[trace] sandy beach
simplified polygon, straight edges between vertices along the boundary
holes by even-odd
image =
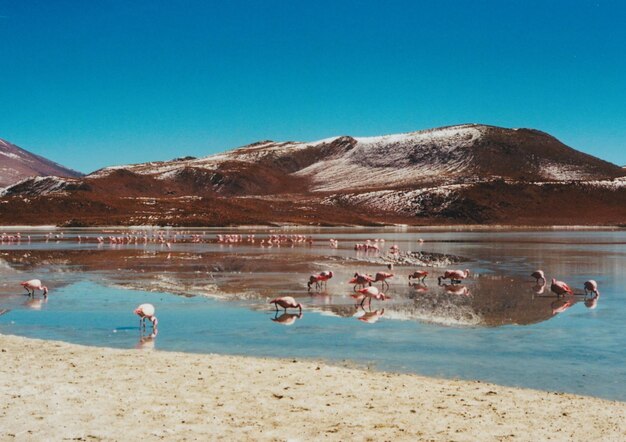
[[[2,405],[0,416],[0,440],[128,440],[132,438],[174,440],[451,440],[459,441],[546,440],[624,440],[626,436],[626,403],[573,395],[504,387],[486,383],[436,379],[418,376],[369,371],[328,365],[315,362],[165,352],[98,348],[0,335],[0,394]]]

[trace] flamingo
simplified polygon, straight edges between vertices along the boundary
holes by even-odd
[[[584,283],[585,296],[586,294],[587,296],[588,292],[597,295],[595,296],[599,296],[598,286],[596,281],[594,280],[589,280]]]
[[[134,311],[140,318],[140,328],[145,329],[145,320],[147,319],[152,322],[152,328],[156,329],[158,324],[158,320],[155,314],[155,308],[152,304],[146,303],[138,306]]]
[[[438,277],[438,281],[441,286],[441,280],[449,279],[452,284],[462,282],[460,281],[467,278],[471,275],[469,269],[465,269],[464,271],[458,270],[446,270],[443,276]]]
[[[314,274],[309,277],[309,281],[307,283],[308,291],[310,291],[313,284],[315,284],[316,289],[320,289],[319,276]]]
[[[373,298],[377,300],[383,300],[390,299],[390,297],[381,292],[380,292],[376,287],[372,286],[358,290],[358,294],[353,295],[351,296],[357,300],[361,299],[360,305],[363,306],[367,298],[369,304],[371,305],[371,299]]]
[[[544,271],[542,270],[535,270],[530,276],[536,279],[537,286],[539,284],[539,280],[543,280],[544,285],[546,281]]]
[[[33,279],[31,280],[25,281],[20,283],[21,286],[25,288],[28,292],[29,296],[34,296],[35,292],[35,290],[42,290],[43,292],[43,296],[47,298],[48,291],[47,287],[43,286],[40,280],[38,279]],[[32,290],[32,294],[31,292],[30,290]]]
[[[320,280],[320,285],[323,283],[327,288],[327,281],[333,277],[333,272],[331,271],[322,271],[318,276],[319,282]]]
[[[315,274],[310,276],[307,284],[309,292],[312,285],[315,284],[316,288],[319,289],[321,288],[322,284],[327,286],[327,281],[333,277],[333,271],[324,271],[319,274]]]
[[[282,297],[276,298],[270,301],[270,304],[275,304],[276,310],[278,312],[278,306],[282,307],[286,312],[288,308],[298,308],[301,315],[302,311],[302,305],[296,302],[294,298],[289,296]]]
[[[551,287],[551,291],[557,295],[557,296],[566,295],[573,295],[573,292],[571,288],[565,283],[561,281],[557,281],[554,277],[552,280]]]
[[[389,283],[385,280],[394,276],[394,274],[385,272],[377,272],[375,276],[374,282],[381,282],[383,288],[386,284],[389,289]]]
[[[411,274],[408,276],[409,280],[414,279],[419,279],[423,282],[428,275],[428,271],[416,271],[412,274]]]
[[[365,274],[355,273],[353,278],[348,282],[351,284],[355,284],[354,289],[356,292],[356,286],[360,286],[364,288],[368,283],[370,287],[373,280],[373,278],[369,275]]]

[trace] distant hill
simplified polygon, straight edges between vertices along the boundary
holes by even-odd
[[[468,124],[401,134],[366,138],[343,136],[308,143],[263,141],[220,154],[202,158],[185,157],[170,161],[118,166],[102,169],[80,179],[42,178],[27,180],[5,190],[3,199],[25,210],[46,212],[47,222],[80,225],[119,224],[206,225],[295,223],[306,224],[454,224],[471,223],[504,224],[626,224],[626,172],[623,168],[568,147],[548,134],[533,129],[508,129],[484,125]],[[6,205],[0,204],[0,221],[22,223],[21,212],[6,211]]]
[[[60,165],[42,157],[31,153],[7,141],[0,139],[0,187],[5,187],[16,183],[26,178],[36,176],[48,176],[53,175],[63,177],[80,177],[84,175],[81,173]]]

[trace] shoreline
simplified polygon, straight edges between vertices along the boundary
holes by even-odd
[[[460,440],[618,440],[626,438],[626,403],[576,395],[500,386],[480,381],[447,380],[408,374],[391,373],[329,365],[322,362],[154,351],[122,350],[33,339],[0,334],[0,393],[3,405],[0,415],[0,440],[30,440],[76,438],[95,440],[126,440],[132,438],[179,440],[187,438],[242,440]]]
[[[275,229],[288,230],[300,230],[323,229],[327,230],[338,229],[361,229],[408,230],[437,232],[454,231],[559,231],[609,231],[626,230],[626,225],[617,224],[613,225],[504,225],[496,224],[492,225],[480,224],[464,225],[460,224],[448,225],[419,225],[399,224],[377,225],[339,225],[335,226],[321,225],[288,224],[274,225],[247,225],[191,227],[181,226],[135,225],[118,225],[84,226],[80,227],[51,225],[0,225],[0,229],[15,230],[93,230],[97,231],[104,230],[202,230],[214,231],[250,229],[255,230],[271,230]]]

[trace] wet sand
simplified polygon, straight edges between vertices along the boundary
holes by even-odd
[[[0,335],[0,440],[128,440],[132,438],[151,440],[431,440],[480,441],[525,440],[624,440],[626,436],[626,403],[573,395],[503,387],[480,382],[445,380],[332,366],[315,362],[100,348]]]

